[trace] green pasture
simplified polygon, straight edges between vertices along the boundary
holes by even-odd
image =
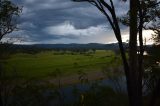
[[[100,50],[96,50],[96,52],[95,53],[91,53],[89,52],[84,54],[78,53],[73,53],[69,51],[64,53],[53,51],[46,51],[35,54],[18,53],[11,55],[9,59],[7,61],[6,59],[5,68],[6,72],[9,76],[12,73],[16,74],[15,73],[19,76],[26,78],[42,78],[52,76],[55,72],[59,71],[61,74],[61,76],[64,76],[78,73],[78,71],[86,71],[84,72],[93,71],[100,71],[104,68],[110,67],[114,67],[121,64],[120,61],[120,57],[119,55],[115,55],[113,51]]]

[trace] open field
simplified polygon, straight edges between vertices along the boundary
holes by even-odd
[[[7,74],[16,73],[18,73],[16,74],[25,78],[44,78],[53,76],[57,76],[55,75],[58,74],[62,76],[66,76],[74,74],[76,74],[80,71],[84,72],[95,71],[101,71],[105,68],[109,67],[113,67],[117,66],[121,64],[120,60],[120,56],[116,55],[115,55],[113,51],[100,50],[96,50],[96,52],[94,53],[90,52],[83,54],[70,52],[70,51],[65,52],[65,53],[53,51],[45,51],[40,53],[34,54],[18,53],[11,56],[6,62],[7,63],[5,67],[6,71],[7,69]]]

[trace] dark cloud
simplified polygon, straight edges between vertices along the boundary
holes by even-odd
[[[107,36],[111,37],[115,37],[114,36],[106,19],[96,8],[88,3],[81,3],[73,2],[70,0],[14,0],[15,3],[23,6],[23,12],[20,19],[20,23],[19,27],[23,30],[20,34],[22,34],[29,37],[26,38],[30,39],[28,41],[34,42],[38,42],[43,43],[43,41],[46,42],[52,43],[48,41],[56,41],[60,43],[66,43],[64,42],[70,43],[75,42],[79,40],[80,41],[85,40],[84,38],[89,39],[91,39],[91,43],[93,41],[97,42],[93,39],[96,39],[100,37],[105,37],[105,32],[106,34],[106,38]],[[128,2],[124,3],[120,3],[119,1],[115,0],[114,1],[114,2],[118,16],[122,15],[126,13],[128,8]],[[71,33],[60,32],[58,34],[55,30],[57,26],[58,28],[59,26],[67,22],[71,25],[69,29],[70,30],[74,30],[69,32]],[[93,31],[96,29],[97,32],[94,33],[98,34],[96,36],[91,30],[93,27]],[[104,24],[106,29],[100,29],[103,28],[98,26],[104,26]],[[54,28],[53,32],[52,29],[48,30],[46,30],[50,28]],[[90,41],[86,39],[86,43]],[[62,30],[58,29],[61,31],[66,31],[62,29]],[[78,33],[78,34],[74,32],[75,31],[79,32]],[[86,37],[86,32],[89,35],[87,36]],[[62,28],[66,27],[65,24]],[[127,27],[121,27],[124,29]],[[66,39],[70,39],[66,41],[65,41]],[[98,39],[97,41],[100,42]],[[101,34],[102,36],[99,35]],[[102,39],[104,38],[99,38]]]

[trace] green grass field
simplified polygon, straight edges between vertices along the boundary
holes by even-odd
[[[114,52],[113,51],[97,50],[95,53],[83,54],[78,53],[74,54],[70,53],[69,51],[63,54],[58,53],[54,51],[46,51],[32,55],[33,54],[19,53],[12,55],[11,56],[7,61],[5,67],[7,73],[11,75],[11,72],[18,73],[16,74],[25,78],[42,78],[50,76],[56,72],[58,69],[62,74],[62,76],[64,76],[78,73],[78,71],[86,71],[84,72],[93,71],[101,71],[103,68],[112,67],[122,64],[120,62],[120,56],[115,56]]]

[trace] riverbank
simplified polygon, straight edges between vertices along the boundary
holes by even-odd
[[[82,83],[84,81],[85,82],[86,81],[90,82],[89,81],[99,80],[107,78],[107,76],[101,71],[96,71],[92,72],[89,72],[84,75],[84,76],[76,74],[74,75],[61,77],[53,78],[54,79],[51,78],[48,80],[49,82],[55,85],[59,85],[59,82],[61,86],[70,85],[77,84],[78,83]]]

